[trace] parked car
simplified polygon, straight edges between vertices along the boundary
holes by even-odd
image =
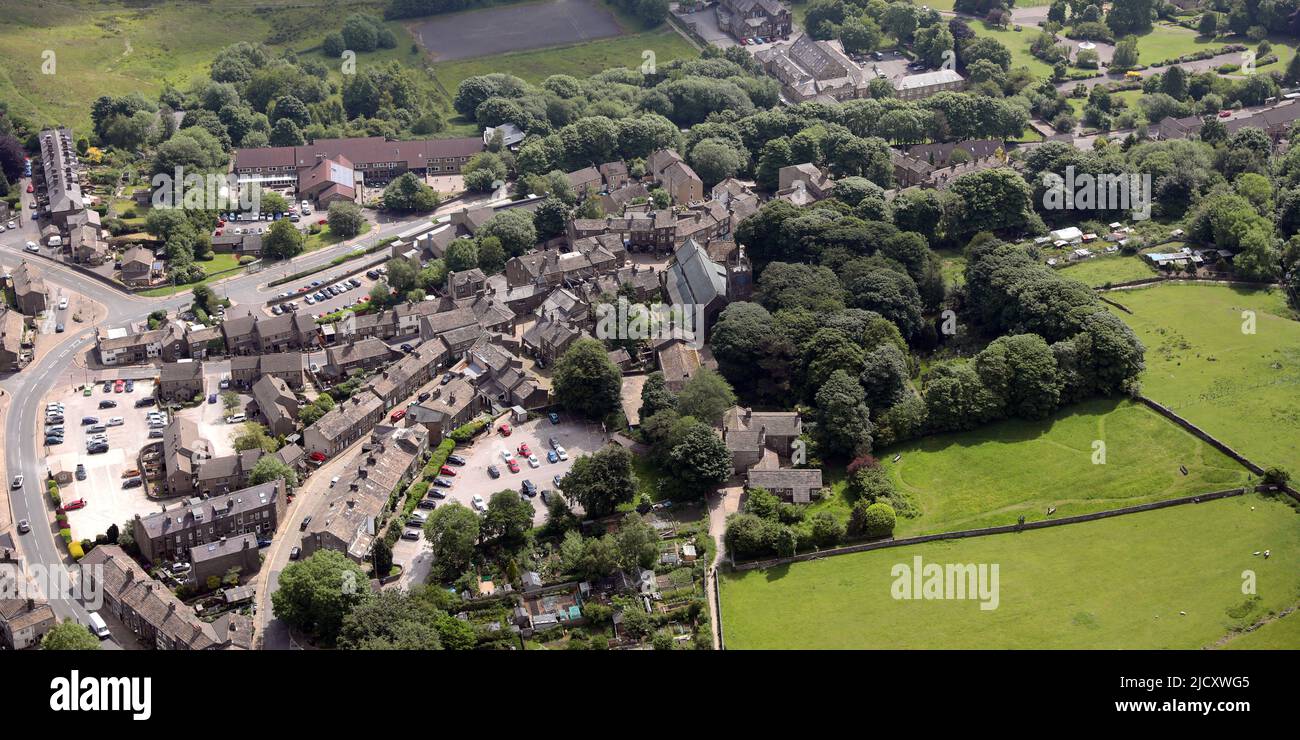
[[[99,418],[91,416],[87,416],[82,418],[81,423],[83,426],[90,425],[95,425],[99,423]]]
[[[84,498],[64,502],[60,509],[65,512],[69,511],[82,509],[86,506],[86,502]]]
[[[459,455],[453,454],[448,456],[447,460],[450,464],[458,466],[462,466],[466,465],[466,460]]]
[[[448,479],[440,476],[434,478],[434,485],[438,487],[450,488],[454,484]]]
[[[503,460],[506,462],[513,460],[513,453],[506,448],[502,448],[498,451]]]
[[[125,479],[123,483],[123,488],[131,488],[138,487],[143,485],[143,479],[137,476],[135,477]]]
[[[508,461],[507,466],[511,473],[519,473],[520,468],[516,460],[512,459]]]
[[[531,498],[537,495],[537,489],[535,484],[530,480],[525,479],[522,484],[521,489],[522,494]]]
[[[472,507],[476,510],[480,512],[486,511],[487,507],[481,495],[475,494],[472,499]]]
[[[544,505],[549,505],[552,496],[555,493],[548,489],[545,489],[540,492],[540,496],[542,501]]]
[[[431,510],[436,507],[436,503],[433,501],[426,498],[421,500],[417,503],[417,507],[422,509]]]
[[[300,530],[305,531],[308,527],[312,519],[312,515],[307,515],[302,521],[300,525]]]
[[[558,488],[562,488],[561,484],[563,476],[556,474],[553,478],[553,484]]]
[[[141,398],[135,402],[135,407],[139,408],[144,407],[154,406],[156,404],[156,400],[151,396],[147,397]]]
[[[569,458],[565,449],[561,446],[556,446],[555,450],[554,450],[561,461],[567,461]]]
[[[558,413],[554,412],[549,412],[548,417],[549,421],[554,425],[558,425],[560,418]]]
[[[517,447],[518,453],[522,456],[526,457],[531,454],[531,450],[527,443],[522,443]]]
[[[488,474],[491,478],[496,479],[500,477],[501,473],[498,467],[494,465],[489,465],[487,469]]]
[[[535,454],[530,454],[527,458],[529,464],[531,468],[536,468],[540,467],[540,462],[538,458]]]
[[[105,409],[114,408],[117,406],[117,402],[113,400],[101,400],[98,405],[98,409]]]
[[[557,448],[560,446],[557,438],[553,436],[548,439],[549,446],[553,449]]]
[[[507,423],[502,423],[498,428],[498,432],[503,436],[510,436],[512,432],[511,426]]]
[[[111,417],[107,422],[107,426],[120,426],[124,424],[124,417]]]
[[[75,470],[75,475],[76,479],[80,481],[86,479],[87,475],[86,470],[83,464],[78,464]]]
[[[442,475],[449,476],[457,476],[457,471],[446,465],[441,466],[439,471]]]
[[[418,541],[420,537],[420,532],[417,530],[407,529],[402,532],[401,539],[411,541]]]
[[[209,404],[215,404],[217,401],[217,394],[213,393],[208,395],[207,402]]]
[[[298,560],[301,554],[301,548],[298,546],[294,546],[291,550],[289,556],[290,560]]]
[[[557,453],[553,450],[549,450],[547,453],[547,458],[549,463],[556,463],[559,459]]]

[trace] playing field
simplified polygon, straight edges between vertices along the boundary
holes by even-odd
[[[1029,521],[1046,519],[1048,507],[1056,507],[1055,517],[1081,514],[1243,486],[1249,473],[1230,459],[1148,409],[1133,402],[1099,400],[1073,406],[1049,420],[1033,422],[1014,420],[997,423],[970,432],[932,436],[876,452],[899,490],[907,492],[921,512],[916,518],[900,518],[895,533],[899,536],[1012,524],[1022,515]],[[838,508],[846,515],[851,505],[839,484],[828,501],[816,505]],[[1094,442],[1104,443],[1104,463],[1095,463]]]
[[[436,16],[420,20],[411,25],[414,35],[435,61],[447,61],[584,42],[621,35],[623,30],[613,14],[599,0],[549,0],[545,2],[524,3]]]
[[[1295,604],[1300,596],[1300,514],[1277,499],[1253,495],[1035,531],[911,546],[833,557],[766,570],[724,575],[720,581],[724,638],[727,649],[1005,649],[1009,648],[1196,649],[1213,645],[1230,633]],[[918,554],[926,564],[998,564],[997,609],[984,611],[976,600],[905,600],[891,598],[895,564],[912,564]],[[1255,639],[1297,648],[1295,626],[1281,625]],[[1255,571],[1257,599],[1243,593],[1243,572]],[[1271,549],[1269,560],[1251,553]]]
[[[1146,346],[1146,371],[1141,379],[1144,394],[1164,404],[1262,466],[1278,465],[1300,474],[1300,322],[1293,321],[1281,290],[1262,291],[1211,285],[1169,284],[1148,288],[1110,292],[1107,296],[1134,311],[1132,315],[1114,311],[1136,331]],[[1253,311],[1255,333],[1244,333],[1248,326],[1242,312]]]

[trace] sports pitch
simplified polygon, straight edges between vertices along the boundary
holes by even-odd
[[[596,0],[551,0],[541,3],[521,3],[432,17],[412,24],[412,32],[435,62],[440,62],[584,42],[621,35],[623,30],[614,15]],[[496,71],[516,73],[513,69],[503,68]]]

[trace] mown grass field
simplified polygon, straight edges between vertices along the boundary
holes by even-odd
[[[1082,514],[1241,486],[1245,484],[1249,473],[1235,462],[1146,408],[1129,401],[1097,400],[1073,406],[1046,421],[1009,420],[968,432],[927,437],[876,452],[898,489],[907,493],[921,512],[916,518],[899,518],[896,537],[1015,523],[1022,514],[1028,522],[1046,519],[1048,507],[1056,507],[1055,517]],[[851,505],[841,484],[832,484],[833,496],[815,506],[837,508],[847,515]],[[1105,442],[1105,464],[1094,464],[1094,441]],[[1187,466],[1188,476],[1180,473],[1180,466]]]
[[[727,649],[1197,649],[1214,645],[1230,634],[1295,604],[1300,597],[1300,534],[1296,510],[1276,499],[1253,495],[1035,531],[903,547],[833,557],[766,570],[724,575],[720,581],[724,637]],[[929,564],[999,564],[998,608],[986,612],[971,600],[896,600],[891,597],[894,564],[911,564],[918,554]],[[1297,647],[1295,626],[1284,624],[1255,638],[1266,645]],[[1242,571],[1252,569],[1257,575],[1257,599],[1242,594]],[[1267,547],[1273,551],[1268,561],[1251,554]]]
[[[1300,472],[1300,322],[1294,321],[1281,290],[1255,290],[1212,285],[1168,284],[1148,288],[1111,292],[1108,297],[1131,309],[1133,314],[1114,311],[1135,331],[1146,346],[1146,370],[1141,379],[1144,394],[1174,410],[1262,466],[1279,465],[1295,473]],[[1254,311],[1255,334],[1243,333],[1243,311]]]
[[[1060,275],[1080,281],[1092,287],[1097,287],[1154,277],[1158,274],[1138,256],[1115,255],[1094,257],[1060,269]]]

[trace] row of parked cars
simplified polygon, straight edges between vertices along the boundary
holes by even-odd
[[[457,476],[457,468],[462,467],[467,464],[466,459],[459,455],[453,454],[448,456],[447,463],[440,468],[439,476],[435,477],[434,484],[428,491],[425,498],[417,503],[417,508],[426,511],[435,509],[438,501],[446,498],[446,492],[442,489],[448,489],[452,487],[452,482],[449,478]],[[414,541],[420,539],[420,531],[428,517],[420,511],[415,511],[409,516],[406,522],[408,528],[403,531],[402,538],[407,540]],[[483,510],[478,508],[482,502],[481,497],[476,495],[475,509]]]

